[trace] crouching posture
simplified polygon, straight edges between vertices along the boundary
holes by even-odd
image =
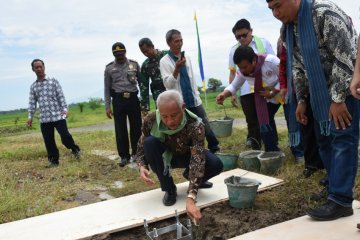
[[[201,219],[201,214],[199,209],[196,205],[197,192],[199,188],[211,188],[212,184],[208,180],[217,175],[222,171],[223,167],[221,160],[215,155],[209,151],[204,149],[205,134],[204,125],[196,115],[186,109],[184,103],[183,99],[179,92],[174,90],[168,90],[159,95],[157,101],[157,111],[147,115],[144,121],[142,129],[142,134],[139,141],[136,159],[140,169],[140,176],[145,183],[150,185],[155,183],[150,177],[149,165],[152,170],[157,176],[160,182],[161,188],[165,193],[163,200],[164,206],[170,206],[176,204],[177,190],[171,175],[172,168],[186,168],[183,174],[189,181],[188,194],[186,200],[186,209],[190,218],[196,223]]]

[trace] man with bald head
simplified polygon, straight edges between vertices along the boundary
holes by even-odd
[[[188,215],[195,223],[199,223],[201,216],[200,210],[196,205],[197,194],[199,188],[212,188],[212,183],[206,181],[219,174],[223,170],[223,165],[220,159],[214,154],[209,151],[204,149],[205,135],[204,125],[199,117],[186,109],[182,95],[176,90],[168,90],[159,95],[157,101],[157,111],[149,114],[144,119],[142,133],[138,145],[138,150],[136,156],[136,161],[140,169],[140,176],[145,183],[151,185],[155,183],[150,177],[150,168],[157,176],[160,182],[161,189],[166,192],[162,201],[165,206],[170,206],[176,204],[177,190],[171,175],[172,168],[185,168],[189,173],[188,177],[189,183],[188,194],[186,200],[186,207]]]

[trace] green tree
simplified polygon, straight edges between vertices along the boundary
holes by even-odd
[[[212,91],[216,91],[218,87],[219,88],[221,85],[222,87],[222,83],[221,80],[213,78],[210,78],[208,81],[208,88],[212,90]]]

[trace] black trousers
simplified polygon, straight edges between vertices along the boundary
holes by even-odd
[[[305,168],[308,168],[323,169],[324,167],[322,160],[319,153],[319,146],[317,142],[318,142],[315,130],[315,121],[311,107],[307,106],[305,116],[306,115],[308,119],[308,121],[307,125],[304,125],[300,124],[303,137],[304,156],[305,162]],[[310,106],[310,99],[309,97],[306,101],[306,105]]]
[[[59,134],[61,138],[62,144],[68,149],[70,149],[74,151],[79,150],[80,150],[78,146],[75,143],[72,136],[69,132],[67,126],[66,120],[64,119],[65,120],[60,120],[55,122],[41,123],[40,125],[42,134],[47,152],[49,161],[56,162],[58,162],[59,158],[59,152],[55,142],[54,129],[56,129]]]
[[[259,125],[257,117],[255,101],[254,94],[252,93],[239,97],[240,101],[243,111],[244,112],[247,125],[248,133],[247,138],[252,138],[256,140],[260,145],[259,147],[261,148],[261,137]]]
[[[172,177],[167,174],[164,175],[164,164],[162,155],[165,150],[165,145],[158,139],[152,136],[150,136],[145,139],[144,144],[144,155],[146,160],[149,164],[153,172],[155,172],[159,180],[161,187],[162,191],[170,191],[176,188]],[[214,154],[207,150],[204,150],[205,160],[205,172],[202,181],[204,182],[217,175],[221,173],[223,169],[223,165],[220,159]],[[189,171],[189,165],[191,156],[190,155],[177,156],[173,156],[171,163],[171,168],[185,168],[185,171]]]
[[[113,112],[115,128],[116,142],[118,153],[121,158],[130,158],[129,149],[129,137],[127,123],[127,119],[129,120],[130,134],[130,140],[132,152],[132,155],[136,153],[137,149],[137,144],[139,139],[141,135],[141,124],[142,126],[141,113],[140,102],[137,96],[137,93],[131,93],[130,98],[124,98],[122,93],[113,93],[112,96]]]

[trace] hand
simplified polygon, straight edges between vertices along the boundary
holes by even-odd
[[[140,166],[140,175],[141,179],[145,182],[145,184],[149,185],[153,185],[155,182],[149,177],[150,175],[150,171],[144,166]]]
[[[355,72],[352,80],[352,81],[350,85],[350,90],[352,94],[356,99],[360,100],[360,75],[357,79]],[[359,92],[358,90],[359,88]]]
[[[146,117],[148,115],[148,111],[146,110],[142,110],[141,113],[142,118]]]
[[[195,226],[198,226],[202,217],[200,210],[196,205],[194,200],[190,198],[187,198],[186,203],[186,208],[187,214],[189,217],[193,222]]]
[[[263,91],[259,91],[259,95],[262,96],[267,99],[270,99],[274,97],[274,92],[273,94],[272,90],[266,89]]]
[[[175,66],[178,70],[179,69],[186,63],[186,58],[185,57],[180,59],[176,62]]]
[[[216,103],[222,105],[223,105],[223,103],[226,97],[224,93],[220,93],[216,98]]]
[[[63,112],[63,117],[66,118],[68,117],[68,112],[66,111]]]
[[[343,129],[345,129],[351,125],[352,117],[350,113],[348,111],[345,103],[335,103],[333,102],[330,107],[329,115],[329,119],[334,121],[334,122],[336,129],[339,129],[340,127]]]
[[[231,100],[232,106],[238,108],[237,97],[238,96],[231,96]]]
[[[279,93],[279,95],[283,102],[284,100],[284,103],[286,99],[287,89],[286,88],[282,89],[281,89]]]
[[[32,126],[32,119],[28,119],[27,122],[27,126],[31,128]]]
[[[296,110],[296,118],[299,123],[303,125],[307,125],[308,121],[308,119],[306,115],[305,116],[306,109],[307,107],[305,102],[300,102],[302,103],[298,103]]]
[[[111,108],[107,108],[106,110],[106,114],[109,119],[112,119],[113,114]]]

